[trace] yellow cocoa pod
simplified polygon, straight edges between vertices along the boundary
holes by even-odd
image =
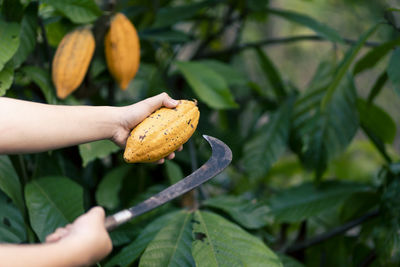
[[[66,98],[70,94],[77,89],[82,82],[86,74],[95,49],[95,42],[94,37],[91,31],[88,27],[81,27],[83,28],[78,28],[65,35],[58,46],[52,63],[52,79],[56,88],[57,96],[62,99]]]
[[[178,106],[172,109],[166,108],[161,108],[154,112],[134,128],[130,133],[124,153],[124,160],[129,163],[144,162],[154,162],[167,156],[176,150],[182,145],[187,142],[194,132],[197,126],[200,114],[196,101],[180,100]]]
[[[130,82],[134,77],[138,71],[140,60],[140,44],[137,32],[134,26],[126,16],[121,13],[117,13],[111,20],[110,26],[105,38],[105,54],[108,68],[111,74],[117,82],[122,90],[126,90]]]

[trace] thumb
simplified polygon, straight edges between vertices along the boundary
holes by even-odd
[[[87,213],[87,215],[94,219],[101,221],[105,219],[105,212],[103,208],[99,206],[98,206],[91,208]]]
[[[97,206],[92,208],[84,214],[80,216],[75,220],[73,224],[76,225],[83,225],[89,223],[95,223],[93,222],[104,224],[105,218],[105,212],[103,208],[99,206]]]
[[[143,109],[149,114],[150,114],[159,108],[163,106],[164,106],[168,108],[172,108],[176,107],[179,103],[179,101],[173,99],[166,93],[162,93],[155,96],[145,99],[139,104],[143,105]]]

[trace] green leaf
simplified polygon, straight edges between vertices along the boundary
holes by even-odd
[[[0,19],[0,72],[4,67],[4,66],[14,55],[17,51],[20,44],[20,25],[16,23],[11,23],[13,22],[8,23]]]
[[[389,62],[387,70],[388,77],[395,89],[395,90],[399,95],[400,97],[400,48],[396,48],[393,53]]]
[[[25,10],[24,15],[21,22],[20,37],[20,44],[18,49],[13,58],[13,62],[15,67],[19,67],[27,58],[30,53],[34,50],[36,43],[36,39],[37,35],[36,33],[38,25],[38,5],[36,2],[32,2]]]
[[[105,263],[104,267],[112,267],[117,266],[124,267],[129,266],[138,258],[161,229],[177,216],[177,215],[181,213],[180,211],[176,211],[164,215],[158,218],[149,224],[143,229],[138,237],[133,242],[126,246],[121,249],[118,253]]]
[[[357,101],[357,107],[359,114],[360,119],[360,123],[370,131],[384,142],[389,144],[393,143],[397,132],[396,129],[396,125],[394,121],[389,114],[384,111],[384,110],[377,106],[372,103],[368,103],[360,97]]]
[[[371,208],[376,207],[379,203],[380,197],[376,192],[368,191],[365,192],[358,192],[353,194],[345,200],[342,207],[340,211],[340,217],[342,222],[346,222],[356,218],[360,217],[368,212]]]
[[[51,104],[55,104],[57,103],[57,99],[55,95],[55,91],[49,72],[39,67],[35,66],[26,66],[22,68],[22,72],[28,77],[40,88],[42,92],[45,97],[47,103]]]
[[[344,43],[343,39],[341,37],[335,30],[328,26],[306,15],[294,12],[275,9],[268,9],[267,11],[272,14],[277,15],[283,18],[310,28],[322,37],[333,42]]]
[[[400,237],[398,233],[400,230],[400,226],[391,225],[393,226],[384,225],[384,223],[376,225],[372,233],[374,243],[374,247],[377,249],[378,266],[398,266],[400,261],[400,257],[398,251],[400,251]]]
[[[54,176],[56,177],[46,177],[33,180],[25,186],[25,195],[30,221],[31,225],[41,242],[45,241],[46,236],[53,232],[56,228],[65,226],[67,224],[72,222],[79,216],[84,213],[83,204],[83,188],[75,182],[68,178]]]
[[[202,2],[170,7],[165,7],[158,10],[153,26],[154,28],[158,28],[167,27],[174,24],[188,19],[192,17],[204,8],[209,7],[214,1],[202,1]]]
[[[357,62],[354,68],[353,73],[355,75],[373,67],[388,53],[396,46],[400,44],[400,38],[396,39],[388,42],[386,42],[372,49],[364,56]]]
[[[257,47],[256,51],[260,64],[274,91],[277,98],[280,99],[284,98],[287,94],[284,84],[281,77],[280,76],[279,72],[265,52],[261,49]]]
[[[342,82],[332,97],[329,104],[323,112],[320,106],[320,101],[325,95],[325,88],[310,91],[300,97],[295,106],[293,120],[293,133],[302,145],[298,152],[303,163],[310,168],[314,168],[318,179],[321,177],[329,162],[338,155],[343,152],[350,143],[354,136],[358,128],[358,116],[356,108],[356,94],[352,78],[350,76]]]
[[[244,74],[233,67],[232,66],[216,60],[208,59],[209,60],[204,60],[198,61],[208,66],[208,68],[209,68],[216,72],[222,77],[223,77],[226,82],[229,86],[233,86],[237,85],[238,86],[245,85],[248,83],[248,79],[244,76]]]
[[[183,211],[175,215],[155,236],[153,240],[149,243],[140,260],[139,266],[167,266],[171,267],[176,266],[195,266],[193,258],[191,254],[192,232],[192,221],[191,221],[193,214],[187,211]]]
[[[45,26],[46,34],[48,41],[49,45],[53,47],[57,47],[65,35],[73,29],[71,25],[65,23],[65,20],[49,21]]]
[[[322,100],[321,105],[323,111],[328,105],[330,101],[333,96],[335,91],[339,86],[342,82],[343,78],[349,69],[351,64],[367,40],[378,28],[382,24],[378,23],[370,28],[369,30],[360,36],[356,44],[347,52],[338,69],[334,79],[328,88],[326,94]]]
[[[305,265],[304,265],[298,261],[293,258],[288,256],[284,254],[278,254],[279,257],[283,265],[283,266],[288,267],[305,267]]]
[[[315,93],[322,88],[327,88],[330,84],[335,71],[335,62],[332,58],[328,58],[321,61],[318,66],[311,80],[308,85],[307,90],[307,94],[314,92]]]
[[[237,222],[242,226],[249,229],[256,229],[260,228],[264,226],[270,221],[269,210],[265,203],[261,203],[255,199],[248,199],[244,197],[234,196],[219,196],[205,200],[202,204],[209,207],[220,209],[228,214]]]
[[[194,215],[193,226],[193,235],[195,240],[192,244],[192,253],[197,267],[210,266],[268,266],[273,267],[282,265],[278,257],[261,240],[245,231],[238,226],[230,222],[218,215],[209,212],[201,211],[196,211]]]
[[[191,87],[202,102],[206,103],[209,107],[217,109],[225,109],[234,108],[238,107],[234,100],[233,96],[230,91],[227,83],[223,77],[213,70],[208,68],[207,65],[203,64],[199,62],[176,62],[178,68],[182,73],[185,78]]]
[[[41,1],[52,6],[67,17],[74,23],[81,23],[83,24],[93,22],[102,14],[102,12],[94,0],[62,0],[64,1],[58,0],[45,0]]]
[[[140,41],[141,40],[145,40],[153,42],[158,42],[179,43],[185,43],[189,41],[190,41],[190,36],[187,34],[181,31],[170,29],[164,29],[160,31],[158,30],[151,30],[143,31],[139,32]]]
[[[292,187],[283,191],[271,199],[270,204],[271,211],[270,214],[273,215],[278,222],[289,222],[291,223],[300,222],[318,215],[323,212],[334,209],[355,192],[360,192],[369,190],[368,186],[363,184],[339,181],[329,181],[325,182],[321,182],[317,187],[314,183],[307,182],[298,186]]]
[[[0,96],[1,96],[5,95],[6,91],[12,86],[14,78],[14,69],[12,68],[7,64],[8,65],[1,70],[0,71]]]
[[[123,180],[131,168],[129,165],[123,165],[117,167],[113,169],[104,176],[100,182],[96,191],[96,195],[95,195],[97,203],[98,204],[106,208],[111,210],[117,208],[120,203],[119,194],[123,184]]]
[[[168,178],[171,185],[176,183],[181,180],[184,176],[182,170],[178,164],[173,161],[165,161],[164,165],[165,165],[166,174]]]
[[[0,243],[22,243],[26,241],[27,237],[24,219],[20,211],[14,204],[9,202],[7,196],[0,191]]]
[[[101,141],[97,141],[79,145],[79,150],[81,157],[83,161],[83,166],[85,167],[92,161],[98,158],[102,159],[110,155],[111,154],[120,150],[120,147],[119,147],[111,141],[107,140],[99,140]]]
[[[4,155],[0,155],[0,188],[13,202],[20,211],[24,214],[25,208],[23,197],[22,193],[23,194],[20,182],[18,175],[13,166],[8,156]]]
[[[373,102],[375,98],[381,91],[383,87],[387,81],[388,80],[388,76],[386,70],[383,72],[382,72],[371,89],[371,90],[368,96],[368,102],[371,103]]]
[[[290,120],[294,99],[290,98],[274,113],[270,116],[269,121],[258,129],[253,136],[251,136],[247,142],[245,142],[243,149],[243,166],[252,178],[258,178],[266,174],[272,165],[286,150],[289,135],[290,125]]]

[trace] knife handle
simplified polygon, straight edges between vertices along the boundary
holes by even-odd
[[[107,231],[111,231],[113,230],[120,225],[128,221],[134,217],[132,213],[132,212],[127,209],[126,209],[106,217],[105,222],[105,227]]]

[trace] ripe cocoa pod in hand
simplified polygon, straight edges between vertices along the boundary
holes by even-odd
[[[88,27],[81,27],[83,28],[78,28],[65,35],[58,46],[52,63],[52,79],[56,88],[57,96],[62,99],[66,98],[70,94],[77,89],[82,82],[86,74],[95,49],[95,42],[94,37],[91,31]]]
[[[160,108],[145,119],[132,130],[128,138],[126,147],[124,153],[124,160],[129,163],[144,162],[155,162],[167,156],[176,150],[187,141],[193,134],[198,124],[200,114],[196,101],[180,100],[178,106],[172,109],[166,108]]]
[[[138,71],[140,60],[140,44],[137,32],[134,26],[126,16],[121,13],[117,13],[111,20],[110,27],[105,37],[105,53],[107,64],[109,71],[119,85],[121,89],[126,90],[130,82],[134,77]]]

